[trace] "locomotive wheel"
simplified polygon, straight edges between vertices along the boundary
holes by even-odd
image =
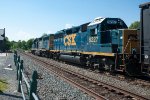
[[[114,73],[115,71],[115,65],[111,65],[110,68],[110,73]]]
[[[104,57],[103,58],[99,58],[99,70],[101,71],[105,71],[103,70],[107,71],[112,72],[115,70],[115,67],[112,62],[113,62],[111,59]]]
[[[80,60],[81,64],[84,66],[86,66],[87,62],[86,56],[85,58],[83,55],[81,55]]]
[[[94,63],[93,62],[87,61],[87,65],[89,69],[93,70],[94,68],[93,69]]]
[[[93,69],[93,65],[94,65],[92,61],[92,59],[93,59],[91,55],[90,54],[87,58],[87,63],[86,61],[87,65],[87,66],[89,69]]]
[[[137,59],[130,58],[128,62],[126,63],[125,67],[125,71],[127,75],[132,76],[137,76],[139,74],[140,70],[140,65],[139,67]]]
[[[53,53],[49,53],[49,58],[52,59],[53,57]]]
[[[104,67],[105,66],[104,63],[99,63],[99,71],[104,71],[105,70]]]
[[[49,52],[46,52],[46,57],[49,58]]]

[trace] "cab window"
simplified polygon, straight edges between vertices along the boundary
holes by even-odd
[[[95,29],[90,29],[90,35],[92,36],[96,36],[97,34],[97,28],[93,28]]]

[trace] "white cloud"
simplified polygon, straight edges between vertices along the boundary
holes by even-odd
[[[14,41],[23,40],[27,41],[27,40],[32,38],[39,37],[38,34],[26,32],[21,30],[17,32],[16,31],[15,35],[13,35],[11,36],[11,40],[16,40]]]
[[[6,34],[6,35],[9,39],[10,41],[15,40],[13,41],[24,40],[26,41],[32,38],[37,38],[42,36],[42,33],[38,32],[40,33],[35,32],[35,33],[28,32],[26,31],[20,30],[16,32],[11,32],[7,31]],[[45,33],[49,34],[53,34],[53,32],[52,31],[48,31]]]
[[[65,27],[65,29],[70,28],[73,26],[70,24],[66,24]]]
[[[53,34],[53,32],[49,30],[47,33],[48,34]]]

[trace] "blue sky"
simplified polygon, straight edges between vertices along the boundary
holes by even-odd
[[[101,17],[118,17],[124,20],[125,22],[128,26],[133,22],[139,20],[140,20],[140,13],[139,4],[146,3],[144,2],[149,2],[149,0],[0,0],[0,29],[2,28],[6,28],[6,36],[11,40],[16,40],[14,41],[23,40],[28,40],[28,39],[41,36],[44,33],[54,33],[59,30],[66,28],[66,27],[75,26],[88,22],[92,21],[95,18],[100,16]]]

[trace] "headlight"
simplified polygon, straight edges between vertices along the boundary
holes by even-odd
[[[123,36],[121,36],[120,39],[123,39]]]
[[[145,59],[148,59],[148,55],[145,55]]]

